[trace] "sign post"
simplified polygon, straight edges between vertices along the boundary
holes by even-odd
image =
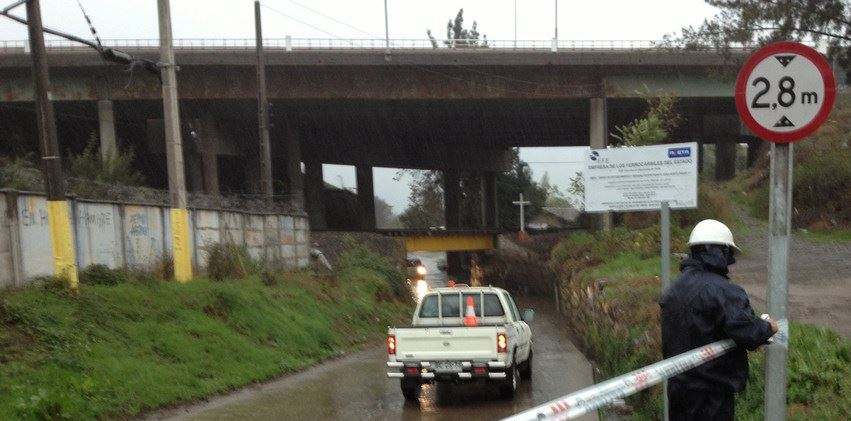
[[[759,49],[748,59],[738,76],[735,89],[736,106],[741,119],[752,132],[763,139],[772,142],[770,160],[768,283],[767,309],[773,320],[787,319],[789,241],[791,230],[793,149],[791,143],[802,139],[812,133],[826,120],[832,109],[835,98],[835,81],[829,65],[823,56],[811,48],[795,42],[776,42]],[[786,403],[788,324],[781,324],[777,337],[785,340],[776,340],[767,346],[765,370],[765,421],[786,420]]]

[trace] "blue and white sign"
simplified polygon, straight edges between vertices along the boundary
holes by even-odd
[[[622,211],[641,211],[660,210],[662,202],[667,201],[672,209],[697,208],[697,190],[698,156],[697,143],[686,143],[636,147],[610,148],[590,151],[586,157],[586,167],[583,173],[585,192],[585,210],[589,212]]]

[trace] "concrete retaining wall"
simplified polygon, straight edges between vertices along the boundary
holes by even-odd
[[[103,264],[112,268],[150,269],[163,255],[172,253],[170,212],[168,208],[162,206],[71,200],[69,204],[78,267],[82,268],[94,264]],[[191,256],[193,265],[197,270],[206,266],[206,246],[224,241],[230,241],[245,246],[252,257],[274,263],[288,269],[303,267],[309,265],[309,229],[306,216],[293,214],[261,214],[246,212],[200,209],[189,209],[189,220]],[[0,288],[27,285],[34,277],[54,274],[51,240],[48,222],[46,197],[40,194],[11,191],[0,191]]]

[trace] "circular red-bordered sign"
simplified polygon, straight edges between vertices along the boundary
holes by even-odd
[[[789,143],[802,139],[816,130],[827,118],[832,110],[835,98],[835,80],[830,66],[824,57],[815,50],[802,44],[784,41],[770,44],[753,53],[745,63],[738,76],[735,87],[735,100],[739,116],[748,128],[756,135],[765,140],[777,143]]]

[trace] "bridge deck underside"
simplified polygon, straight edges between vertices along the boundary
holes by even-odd
[[[589,108],[587,98],[566,99],[462,99],[440,100],[274,100],[271,115],[273,152],[283,154],[284,139],[292,133],[286,127],[294,124],[300,142],[303,161],[338,164],[431,169],[462,169],[501,170],[508,166],[504,151],[512,147],[557,146],[589,146]],[[216,100],[181,100],[181,114],[184,121],[211,116],[219,121],[237,145],[253,145],[257,130],[255,101],[242,99]],[[156,100],[114,101],[118,137],[134,145],[137,151],[152,147],[151,154],[161,154],[144,133],[147,121],[162,118],[161,103]],[[64,148],[81,149],[71,139],[77,137],[87,140],[90,132],[98,130],[97,104],[92,101],[58,101],[56,107]],[[727,115],[736,113],[731,98],[681,98],[679,107],[686,120],[708,114]],[[641,115],[645,110],[641,99],[608,99],[609,132]],[[0,104],[0,121],[21,121],[27,138],[32,140],[32,151],[36,151],[34,124],[25,124],[34,118],[31,104],[27,103]],[[685,122],[674,136],[675,140],[690,140],[689,125]],[[191,125],[183,124],[189,146]],[[707,137],[704,143],[714,143],[714,139]]]

